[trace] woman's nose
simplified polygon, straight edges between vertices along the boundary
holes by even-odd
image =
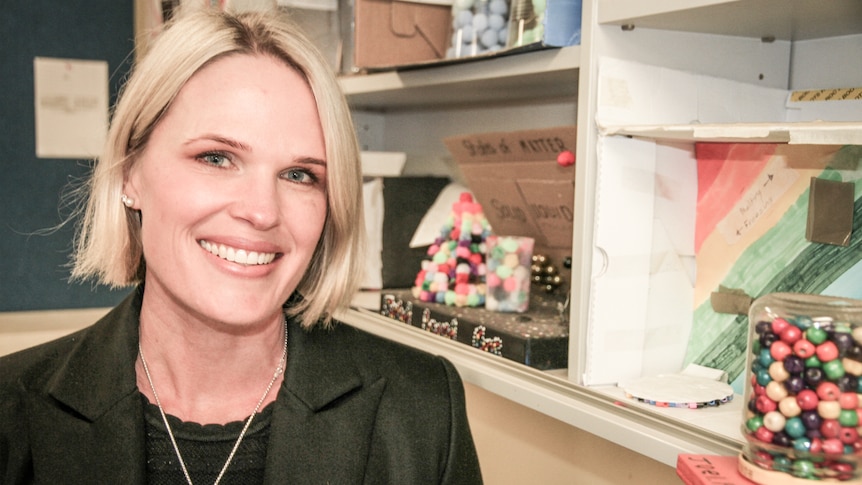
[[[246,221],[257,229],[262,230],[269,229],[277,224],[280,216],[280,206],[276,181],[267,181],[257,178],[249,177],[246,181],[238,186],[234,195],[236,199],[231,205],[231,215],[235,217]]]

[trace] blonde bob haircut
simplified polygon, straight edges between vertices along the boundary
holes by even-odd
[[[80,218],[72,261],[72,278],[94,280],[113,287],[130,286],[144,281],[146,269],[141,242],[139,214],[125,207],[121,202],[124,179],[145,149],[151,134],[187,81],[205,66],[229,55],[264,55],[279,59],[303,75],[314,94],[324,136],[327,164],[327,214],[320,240],[308,268],[297,289],[302,298],[286,309],[290,315],[299,317],[304,326],[330,323],[334,311],[346,306],[357,288],[363,265],[364,222],[362,211],[362,181],[358,147],[349,109],[331,67],[315,47],[284,14],[277,11],[233,14],[211,9],[196,9],[189,12],[181,12],[155,40],[128,80],[115,107],[105,146],[86,185],[81,188]]]

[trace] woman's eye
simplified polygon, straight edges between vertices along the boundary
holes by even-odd
[[[204,153],[206,154],[199,155],[198,159],[207,164],[217,167],[227,167],[231,162],[229,157],[224,154],[218,153]]]
[[[303,184],[311,184],[316,182],[317,178],[315,175],[305,170],[297,169],[293,169],[285,171],[282,177],[292,182]]]

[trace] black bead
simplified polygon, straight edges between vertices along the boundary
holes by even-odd
[[[794,375],[798,375],[802,373],[805,369],[805,365],[803,359],[795,355],[791,355],[786,357],[783,363],[785,370],[789,373]]]
[[[805,383],[812,389],[817,387],[824,379],[825,374],[822,368],[816,367],[811,367],[805,370],[804,375]]]
[[[800,376],[796,375],[791,375],[784,383],[785,387],[790,394],[796,394],[805,389],[805,383],[804,379]]]
[[[818,413],[818,412],[814,410],[808,411],[803,411],[800,416],[804,426],[808,430],[819,430],[822,423],[822,419]]]

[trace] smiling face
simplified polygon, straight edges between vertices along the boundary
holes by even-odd
[[[144,151],[129,172],[124,190],[141,214],[141,235],[146,268],[144,305],[156,308],[167,318],[193,319],[237,326],[267,322],[280,317],[280,308],[303,277],[319,240],[327,213],[325,142],[313,94],[301,75],[278,59],[257,55],[233,55],[216,61],[195,74],[181,90],[164,118],[156,125]]]

